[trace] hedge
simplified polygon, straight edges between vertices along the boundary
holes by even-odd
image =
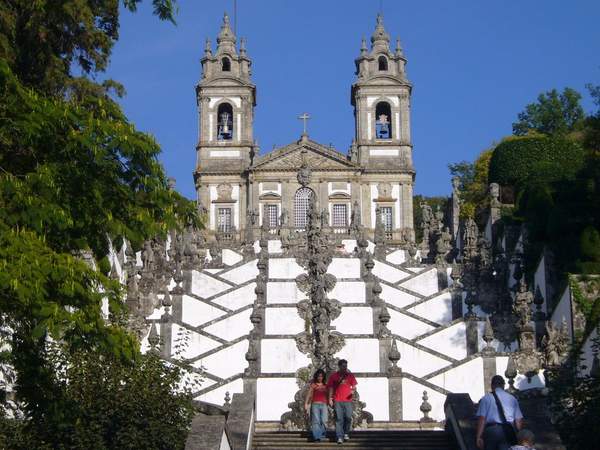
[[[550,182],[573,177],[582,167],[584,163],[585,153],[581,145],[566,138],[560,137],[551,137],[540,135],[512,137],[501,142],[494,150],[490,163],[489,182],[495,182],[505,186],[518,186],[534,181]]]

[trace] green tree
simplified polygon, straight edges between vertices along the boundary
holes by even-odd
[[[121,286],[84,264],[80,258],[81,252],[91,252],[99,262],[107,255],[111,241],[119,246],[127,238],[136,249],[145,239],[165,233],[170,228],[199,224],[194,204],[170,189],[163,168],[157,160],[160,148],[152,137],[137,130],[107,93],[106,88],[116,83],[97,84],[84,76],[95,74],[105,69],[118,32],[119,1],[115,0],[81,0],[49,1],[10,0],[0,3],[0,196],[0,330],[11,330],[0,345],[0,365],[9,364],[15,369],[17,393],[26,408],[27,420],[52,430],[71,425],[67,416],[71,403],[48,348],[49,341],[62,342],[69,353],[89,352],[127,364],[139,358],[138,341],[114,320],[105,321],[100,310],[103,299],[108,300],[112,319],[124,314]],[[154,0],[155,11],[163,18],[172,19],[173,3],[169,0]],[[125,7],[135,9],[140,0],[124,0]],[[84,77],[73,77],[74,66],[79,66]]]
[[[190,382],[182,387],[181,382],[187,372],[185,366],[165,363],[156,352],[152,351],[126,362],[109,354],[86,351],[73,351],[56,345],[49,348],[49,358],[57,369],[56,374],[57,395],[61,399],[56,404],[61,406],[61,411],[51,415],[29,417],[22,420],[3,419],[10,433],[0,431],[0,444],[5,448],[18,450],[39,449],[107,449],[183,449],[194,408],[191,392],[194,384]]]
[[[586,374],[582,375],[581,351],[579,346],[573,351],[569,360],[558,369],[547,371],[549,379],[549,393],[550,409],[554,423],[566,447],[573,450],[586,450],[598,447],[598,436],[594,433],[590,433],[590,430],[597,429],[597,425],[600,420],[600,373],[591,373],[586,370]],[[593,348],[596,353],[600,350],[600,341],[596,338],[593,343]]]
[[[586,148],[593,152],[600,153],[600,85],[596,86],[588,83],[587,88],[597,108],[595,112],[589,115],[586,120],[586,127],[584,137],[584,141]]]
[[[580,128],[583,124],[585,115],[582,107],[580,103],[581,99],[581,95],[576,91],[570,88],[565,88],[561,94],[555,89],[539,95],[536,103],[528,104],[522,112],[518,116],[518,121],[513,124],[513,134],[521,136],[535,132],[548,135],[561,134],[566,134]]]
[[[104,71],[107,67],[112,49],[119,36],[119,0],[6,0],[0,3],[0,58],[6,60],[13,71],[25,86],[34,87],[47,93],[60,94],[82,84],[93,85],[87,79],[74,77],[74,70],[79,69],[86,75]],[[174,22],[175,0],[152,0],[154,12],[159,18]],[[123,0],[124,8],[134,12],[141,0]],[[113,82],[107,82],[104,87],[114,86]]]
[[[492,149],[482,151],[473,163],[463,161],[447,165],[452,176],[458,177],[460,184],[459,184],[461,204],[460,218],[471,217],[478,221],[481,227],[484,225],[484,212],[488,205],[488,181],[490,161],[493,153]]]

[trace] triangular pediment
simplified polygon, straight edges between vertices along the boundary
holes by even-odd
[[[308,140],[304,141],[301,140],[271,152],[257,159],[253,166],[253,170],[260,171],[268,171],[272,170],[285,171],[296,171],[302,166],[303,160],[313,170],[317,171],[326,170],[354,170],[359,168],[358,165],[348,160],[345,154],[341,153],[330,147],[324,146],[313,141]]]

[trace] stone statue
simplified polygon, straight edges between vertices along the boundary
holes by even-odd
[[[452,235],[450,232],[448,227],[445,227],[443,232],[439,236],[436,243],[436,263],[438,265],[447,263],[447,256],[450,252],[452,248],[451,243],[452,239]]]
[[[144,248],[142,252],[142,259],[143,267],[144,271],[152,271],[154,268],[155,259],[154,256],[154,252],[150,241],[144,241]]]
[[[463,242],[463,250],[466,258],[471,258],[475,256],[477,252],[477,244],[479,233],[477,225],[472,218],[468,218],[464,225]]]
[[[360,207],[358,203],[358,201],[355,201],[352,207],[352,209],[350,219],[350,226],[351,230],[355,231],[359,230],[361,225],[360,212]]]
[[[324,228],[329,226],[329,221],[330,215],[329,217],[329,212],[327,209],[323,209],[321,213],[321,227]]]
[[[422,211],[422,228],[425,229],[430,229],[434,218],[433,212],[431,206],[424,202],[421,202],[420,206]]]
[[[283,208],[282,207],[282,211],[280,215],[279,222],[280,227],[284,227],[287,225],[288,219],[288,214],[287,209]]]
[[[520,281],[517,293],[515,295],[513,309],[519,320],[518,324],[521,329],[529,328],[531,320],[532,314],[531,306],[533,302],[533,294],[528,289],[524,277],[522,277]]]
[[[546,334],[542,340],[542,346],[544,350],[545,358],[547,367],[555,367],[561,364],[567,356],[569,339],[566,321],[564,321],[561,327],[556,326],[553,321],[548,321],[545,326],[546,330]]]
[[[460,183],[461,185],[460,179],[457,175],[452,178],[453,196],[459,197],[460,187]]]

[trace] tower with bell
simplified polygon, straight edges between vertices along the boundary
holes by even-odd
[[[194,175],[200,207],[208,213],[209,224],[212,229],[243,229],[245,216],[241,206],[246,204],[246,183],[244,173],[250,165],[254,154],[258,152],[253,138],[253,120],[256,103],[256,88],[251,79],[251,61],[247,55],[244,38],[237,48],[237,39],[231,28],[229,16],[225,13],[220,31],[217,38],[217,46],[214,54],[210,39],[206,41],[204,55],[201,60],[202,72],[201,79],[196,88],[196,96],[199,113],[199,136],[197,144],[197,160]]]
[[[412,161],[412,147],[410,127],[410,99],[412,86],[407,78],[405,69],[406,61],[399,39],[397,39],[395,51],[390,50],[390,36],[385,30],[382,14],[377,15],[376,28],[370,40],[371,44],[369,49],[366,39],[363,38],[359,57],[355,61],[357,78],[351,89],[351,101],[354,108],[355,126],[355,135],[353,143],[353,159],[363,168],[365,177],[374,182],[395,185],[392,196],[400,199],[395,205],[380,195],[373,199],[376,207],[393,216],[387,220],[394,221],[394,228],[412,228],[413,212],[412,198],[415,173]]]

